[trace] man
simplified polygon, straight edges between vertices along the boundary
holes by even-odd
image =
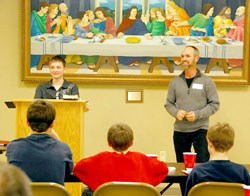
[[[46,28],[47,14],[49,7],[49,3],[45,1],[43,1],[39,3],[39,11],[36,12],[34,9],[31,13],[31,21],[30,25],[31,29],[31,36],[35,36],[40,35],[46,33]],[[31,68],[35,66],[35,65],[39,65],[40,60],[41,56],[39,55],[31,55]]]
[[[46,28],[47,14],[49,7],[49,3],[45,1],[43,1],[39,3],[39,10],[37,13],[34,9],[31,13],[31,36],[34,36],[46,33]]]
[[[30,181],[26,174],[17,167],[14,166],[7,163],[1,162],[0,163],[0,196],[32,196]]]
[[[209,162],[205,163],[199,165],[194,167],[187,179],[186,191],[185,195],[187,196],[190,189],[195,185],[202,182],[212,181],[219,182],[230,182],[239,183],[243,184],[250,185],[250,178],[248,170],[242,165],[231,162],[228,157],[228,152],[232,147],[234,143],[234,138],[235,134],[233,128],[227,123],[218,123],[210,128],[209,129],[207,135],[208,144],[208,148],[211,158]]]
[[[126,17],[124,17],[117,31],[117,37],[119,38],[125,35],[146,35],[144,36],[148,39],[152,39],[152,38],[149,33],[150,33],[147,29],[146,25],[145,24],[142,20],[138,18],[138,8],[135,6],[131,6]],[[120,56],[119,58],[118,56],[119,62],[119,63],[130,67],[135,66],[139,66],[141,61],[149,59],[146,57],[126,57]]]
[[[214,19],[214,34],[215,36],[220,38],[222,37],[226,37],[227,31],[227,29],[229,29],[232,23],[231,16],[231,8],[228,6],[224,6],[219,13]]]
[[[199,59],[199,52],[197,48],[193,46],[186,46],[181,55],[181,62],[184,69],[183,73],[170,81],[167,98],[165,106],[166,110],[176,119],[174,126],[174,143],[177,162],[184,162],[183,157],[183,152],[190,152],[192,144],[197,155],[196,161],[201,163],[209,160],[209,154],[207,148],[206,136],[209,123],[209,117],[219,109],[219,101],[215,85],[211,78],[201,73],[196,67],[196,65]],[[184,193],[185,185],[181,184],[183,195]]]
[[[237,8],[236,12],[236,16],[234,21],[233,21],[231,29],[227,35],[227,38],[234,39],[232,40],[237,40],[243,42],[244,40],[244,33],[245,15],[245,7],[243,6],[241,6]],[[231,67],[229,68],[238,67],[242,67],[243,63],[243,59],[227,59]]]
[[[106,38],[111,39],[115,37],[117,29],[112,18],[108,16],[104,8],[100,7],[97,7],[94,12],[96,17],[98,18],[93,21],[94,25],[94,27],[98,28],[102,33],[106,33],[107,34]]]
[[[177,21],[172,24],[176,27],[185,26],[192,26],[190,36],[203,36],[208,35],[206,36],[211,36],[210,31],[212,29],[213,17],[212,17],[214,10],[214,5],[208,3],[203,6],[202,13],[198,13],[194,16],[191,18],[185,21],[179,22],[181,21]]]
[[[113,181],[134,182],[144,182],[156,186],[164,180],[168,173],[168,168],[166,164],[154,158],[150,157],[138,152],[132,152],[127,149],[133,145],[133,132],[131,128],[127,125],[123,123],[117,123],[110,127],[107,135],[108,145],[112,148],[112,152],[102,152],[96,155],[83,159],[79,162],[75,166],[73,171],[80,180],[85,184],[90,187],[93,191],[102,184]],[[83,195],[87,195],[86,190]]]
[[[26,173],[33,182],[54,182],[59,184],[64,185],[64,181],[65,175],[70,174],[73,169],[73,165],[72,154],[71,150],[68,145],[58,140],[58,136],[52,128],[53,128],[56,112],[54,106],[50,103],[43,100],[35,100],[29,107],[27,113],[27,123],[30,128],[31,126],[31,133],[28,137],[24,138],[20,138],[15,140],[8,144],[6,152],[7,159],[9,163],[19,167]]]
[[[55,19],[56,15],[57,17],[58,11],[58,5],[56,4],[51,4],[49,7],[49,14],[47,14],[46,27],[47,34],[48,33],[52,33],[55,25],[56,25],[56,24],[61,22],[60,19]]]
[[[58,56],[54,56],[50,61],[49,68],[51,75],[53,78],[49,82],[45,83],[42,84],[37,87],[34,99],[63,99],[63,95],[77,95],[79,96],[78,88],[76,84],[66,81],[63,76],[65,71],[65,61],[62,57]]]
[[[57,25],[54,30],[53,33],[58,33],[62,34],[62,33],[66,32],[66,28],[68,24],[72,19],[72,18],[69,14],[68,8],[66,4],[64,3],[60,3],[59,6],[59,8],[61,15],[56,18],[61,21],[57,23]]]

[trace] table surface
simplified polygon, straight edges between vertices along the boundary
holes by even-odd
[[[184,164],[185,163],[178,163],[170,162],[166,164],[169,166],[167,167],[174,167],[177,169],[173,170],[169,171],[169,172],[167,176],[163,181],[163,183],[175,183],[186,182],[187,176],[189,176],[181,171],[185,169]],[[66,177],[65,182],[80,182],[80,181],[75,175],[71,175],[71,176]],[[250,173],[250,164],[243,164],[248,170]],[[198,163],[194,165],[198,165],[200,163]]]
[[[148,56],[157,57],[180,56],[182,51],[187,45],[191,45],[195,46],[199,49],[201,57],[212,58],[243,58],[243,42],[237,41],[228,40],[226,44],[217,44],[216,41],[218,38],[214,37],[210,37],[212,41],[206,42],[202,41],[201,37],[197,36],[191,36],[189,40],[184,39],[184,42],[181,44],[175,44],[173,40],[176,37],[172,36],[164,36],[164,41],[161,40],[161,36],[153,36],[153,40],[149,40],[142,36],[133,36],[141,39],[140,43],[127,43],[125,39],[132,36],[124,36],[120,38],[108,39],[101,43],[99,41],[93,42],[93,40],[85,38],[79,38],[68,43],[62,43],[62,35],[57,34],[54,38],[52,34],[44,34],[40,36],[46,37],[46,41],[40,41],[39,37],[35,36],[31,38],[31,55],[51,55],[55,54],[76,55],[89,55],[112,56]],[[199,42],[193,43],[192,39],[196,39]]]

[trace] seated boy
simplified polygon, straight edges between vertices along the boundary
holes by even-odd
[[[27,176],[22,170],[17,167],[4,162],[0,162],[0,196],[32,196],[31,186],[30,183],[31,183],[29,178]]]
[[[14,140],[8,144],[6,152],[7,159],[9,163],[19,167],[26,173],[33,182],[54,182],[59,184],[64,185],[64,179],[66,174],[70,174],[73,169],[73,165],[72,154],[71,150],[68,145],[54,138],[58,138],[57,134],[52,129],[56,113],[54,106],[50,103],[46,101],[42,100],[35,100],[29,107],[27,113],[27,124],[32,130],[31,134],[25,138],[21,138]]]
[[[189,190],[195,185],[202,182],[212,181],[219,182],[229,182],[240,183],[250,185],[250,179],[248,170],[242,165],[235,163],[229,161],[228,154],[229,149],[233,146],[234,142],[234,131],[232,127],[227,123],[217,123],[216,125],[211,127],[207,132],[208,150],[210,154],[210,161],[196,166],[194,167],[187,180],[186,189],[185,195],[188,195]]]
[[[79,162],[75,166],[73,171],[78,178],[85,184],[90,187],[94,192],[97,187],[107,182],[115,181],[132,182],[144,182],[156,186],[164,180],[168,173],[168,168],[166,164],[154,158],[150,157],[138,152],[134,152],[128,151],[128,148],[133,145],[133,132],[131,128],[127,125],[122,123],[112,125],[107,134],[108,145],[113,148],[113,152],[102,152],[96,155],[83,159]]]

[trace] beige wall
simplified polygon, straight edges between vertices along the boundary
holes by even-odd
[[[116,122],[124,122],[129,124],[133,128],[135,136],[135,143],[132,150],[140,151],[146,153],[154,153],[159,154],[159,151],[163,150],[167,151],[167,161],[175,161],[175,157],[172,139],[174,119],[167,113],[163,107],[167,93],[167,86],[129,85],[99,85],[79,84],[81,98],[88,99],[91,105],[91,110],[85,114],[85,124],[84,155],[88,156],[107,149],[106,140],[106,133],[109,126]],[[0,11],[1,25],[0,37],[1,43],[0,53],[1,61],[0,84],[0,90],[1,94],[0,99],[0,121],[1,125],[0,140],[12,140],[15,136],[15,110],[10,110],[4,105],[4,101],[15,99],[28,99],[33,98],[34,92],[38,83],[31,83],[21,82],[20,77],[20,61],[21,57],[20,36],[20,0],[0,0],[1,13]],[[249,113],[250,109],[250,91],[248,86],[219,86],[218,91],[221,103],[220,111],[211,117],[211,125],[218,121],[225,121],[230,122],[235,129],[236,133],[235,145],[230,154],[231,160],[242,163],[250,163],[250,153],[249,149],[250,131],[250,117]],[[125,104],[125,89],[136,88],[144,89],[144,104]]]

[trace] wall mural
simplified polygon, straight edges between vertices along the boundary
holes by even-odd
[[[201,71],[210,76],[219,84],[249,84],[249,55],[246,55],[249,50],[249,1],[235,0],[210,1],[200,0],[196,1],[188,0],[111,0],[48,0],[44,1],[34,0],[24,0],[22,4],[23,9],[22,34],[23,39],[22,68],[22,79],[28,81],[47,80],[49,76],[49,59],[56,55],[62,55],[66,62],[66,77],[73,81],[96,83],[138,83],[167,84],[172,77],[180,74],[182,70],[180,55],[185,46],[194,44],[200,51],[200,59],[197,66]]]

